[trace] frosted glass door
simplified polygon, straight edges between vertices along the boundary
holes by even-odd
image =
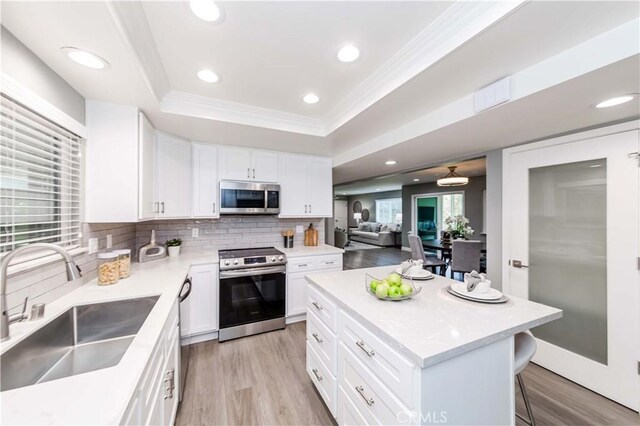
[[[503,291],[508,294],[562,309],[562,318],[531,330],[537,340],[537,351],[532,361],[635,410],[640,406],[640,377],[637,373],[637,364],[640,359],[640,274],[638,270],[638,258],[640,254],[640,189],[638,160],[631,154],[639,150],[639,131],[632,130],[623,132],[574,139],[569,142],[564,138],[511,148],[505,151],[503,190],[504,222],[503,228],[504,254]]]
[[[532,330],[536,337],[603,364],[607,364],[607,272],[606,215],[607,174],[606,159],[587,161],[529,169],[529,300],[563,309],[563,318]]]

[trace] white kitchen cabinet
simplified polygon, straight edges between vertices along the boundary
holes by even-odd
[[[139,219],[143,220],[148,219],[153,219],[156,214],[155,202],[156,200],[156,131],[146,117],[141,113],[139,113],[139,151],[138,155],[139,163]]]
[[[307,290],[308,286],[305,276],[310,273],[318,271],[341,271],[343,266],[341,253],[336,255],[325,255],[298,257],[288,259],[287,268],[287,274],[286,315],[288,323],[305,319],[308,300]]]
[[[195,265],[190,268],[191,286],[191,292],[189,296],[180,306],[185,319],[181,325],[180,334],[183,338],[191,336],[214,332],[218,330],[218,297],[219,277],[217,264],[211,264],[209,265]]]
[[[157,152],[156,185],[157,202],[160,205],[156,207],[156,217],[161,218],[191,217],[191,145],[188,141],[163,133],[158,133],[156,146]]]
[[[278,154],[274,152],[237,148],[223,147],[220,150],[220,179],[227,180],[270,182],[278,182]]]
[[[194,217],[206,217],[215,218],[219,217],[219,195],[218,172],[218,148],[212,145],[192,143],[192,162],[193,166],[192,175],[192,189],[193,197],[192,201]]]
[[[332,166],[331,159],[327,158],[298,155],[280,155],[280,171],[281,199],[280,217],[331,217],[333,200],[332,187]]]

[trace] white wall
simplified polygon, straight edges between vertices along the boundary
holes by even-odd
[[[487,267],[487,274],[492,282],[492,287],[502,290],[502,179],[502,150],[498,150],[490,151],[486,156],[486,221]]]
[[[5,28],[1,26],[1,45],[0,49],[1,55],[2,73],[10,77],[61,110],[80,123],[85,124],[85,98],[50,68]],[[46,37],[46,33],[41,36]]]

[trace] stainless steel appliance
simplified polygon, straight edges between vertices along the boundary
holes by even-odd
[[[219,341],[223,341],[254,334],[285,328],[286,284],[286,256],[273,247],[231,250],[224,250],[219,252],[220,261],[219,310]]]
[[[275,184],[252,182],[224,181],[220,181],[220,214],[279,214],[280,210],[280,186]]]
[[[186,379],[190,358],[191,345],[187,342],[187,344],[183,345],[181,340],[180,353],[180,381],[179,400],[182,401],[185,387]],[[182,325],[184,317],[183,316],[187,314],[183,310],[181,304],[189,297],[192,286],[191,276],[187,276],[183,284],[179,294],[179,313],[180,317],[179,321]]]

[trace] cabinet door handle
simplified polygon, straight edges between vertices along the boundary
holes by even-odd
[[[254,167],[253,172],[253,178],[255,179],[256,178],[255,169]]]
[[[321,310],[324,308],[315,301],[311,303],[316,307],[317,310]]]
[[[166,378],[164,379],[165,389],[165,394],[164,399],[172,399],[174,395],[175,383],[175,370],[173,369],[166,372]]]
[[[322,381],[323,380],[323,376],[319,375],[319,373],[317,369],[312,369],[312,371],[316,377],[318,381]]]
[[[307,206],[305,203],[305,213],[307,213]]]
[[[365,342],[362,340],[359,341],[355,344],[366,353],[369,357],[373,357],[375,355],[375,351],[373,349],[369,350],[367,350],[365,346]]]
[[[159,202],[156,202],[154,203],[155,205],[154,213],[158,214],[159,212]]]
[[[374,403],[374,399],[372,398],[367,398],[364,394],[364,390],[363,386],[356,386],[355,388],[356,390],[360,395],[368,406],[372,406]]]
[[[164,214],[165,212],[165,202],[161,202],[160,205],[161,203],[161,213]]]
[[[307,213],[312,213],[311,209],[311,205],[309,203],[309,212]]]
[[[323,343],[323,339],[319,337],[317,333],[312,333],[312,335],[316,340],[319,343]]]
[[[250,168],[247,168],[247,178],[250,178]]]
[[[213,206],[213,213],[215,213],[216,209],[216,204],[214,201]]]

